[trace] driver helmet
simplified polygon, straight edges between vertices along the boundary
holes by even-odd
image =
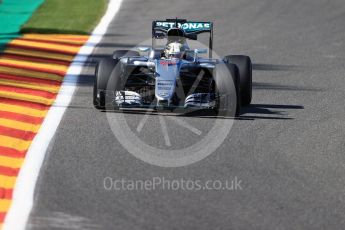
[[[185,50],[186,50],[184,45],[178,42],[173,42],[167,45],[165,50],[166,58],[183,58],[184,54],[185,54]]]
[[[186,49],[187,48],[185,35],[183,30],[179,28],[170,28],[172,29],[168,30],[167,35],[168,42],[166,46],[165,53],[166,58],[182,58],[185,53]]]

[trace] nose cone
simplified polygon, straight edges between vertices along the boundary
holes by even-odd
[[[155,94],[156,98],[158,102],[161,101],[165,101],[169,103],[171,100],[174,94],[176,85],[176,79],[179,77],[180,60],[170,60],[166,59],[168,60],[156,60],[156,73]]]

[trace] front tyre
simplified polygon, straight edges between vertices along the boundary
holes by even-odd
[[[216,66],[214,75],[215,85],[215,90],[217,97],[217,108],[218,115],[223,116],[228,116],[232,117],[239,116],[240,112],[240,104],[241,106],[240,99],[241,101],[240,95],[240,91],[239,89],[240,85],[238,69],[236,65],[227,63],[221,63]]]
[[[99,63],[96,68],[93,92],[93,104],[96,109],[105,109],[106,92],[107,88],[108,82],[115,67],[117,63],[117,61],[112,58],[103,58]]]
[[[241,101],[241,105],[246,106],[250,105],[250,104],[252,100],[252,64],[251,60],[248,56],[240,55],[229,55],[224,58],[225,62],[234,64],[238,67],[240,80],[240,87]]]

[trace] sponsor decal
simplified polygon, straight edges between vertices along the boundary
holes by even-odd
[[[161,60],[160,63],[160,65],[167,66],[175,65],[178,63],[176,61],[168,60]]]
[[[157,83],[157,89],[160,90],[171,90],[174,84],[174,81],[168,80],[158,80]]]
[[[158,87],[158,90],[171,90],[173,88],[171,87]],[[161,96],[162,96],[162,95],[161,94]]]
[[[209,30],[211,26],[211,23],[207,22],[187,22],[185,23],[178,23],[178,28],[180,28],[187,32],[190,32],[204,30]],[[156,27],[162,27],[168,29],[175,27],[175,22],[156,22]]]

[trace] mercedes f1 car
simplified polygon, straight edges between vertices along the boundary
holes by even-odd
[[[188,21],[184,19],[167,19],[152,22],[152,47],[137,47],[138,51],[128,50],[116,50],[111,57],[102,59],[96,68],[93,98],[93,104],[97,109],[106,110],[132,109],[133,108],[177,111],[210,109],[229,116],[238,116],[241,106],[246,106],[251,103],[252,95],[252,65],[249,56],[233,55],[226,56],[222,59],[212,59],[213,37],[213,22]],[[200,33],[209,33],[209,43],[207,49],[190,49],[187,40],[197,40]],[[159,47],[156,39],[166,39],[166,45]],[[208,59],[199,55],[208,53]],[[146,52],[146,55],[139,55]]]

